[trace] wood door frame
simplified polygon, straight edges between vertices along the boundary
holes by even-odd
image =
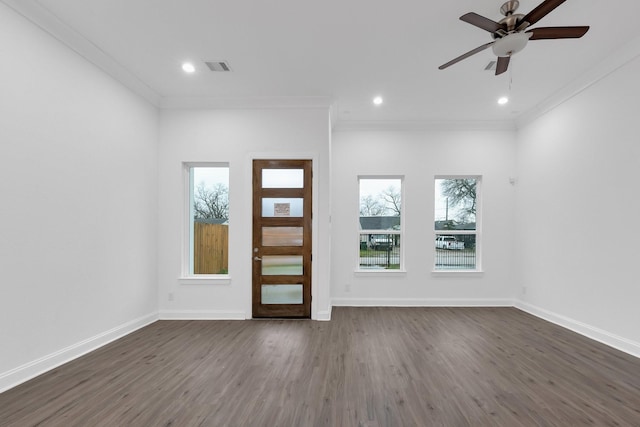
[[[314,172],[316,165],[315,156],[276,157],[266,156],[251,156],[251,172],[252,226],[251,231],[252,239],[251,254],[252,262],[251,299],[251,309],[252,317],[285,317],[314,318],[315,309],[316,305],[312,298],[313,292],[313,285],[316,281],[317,274],[312,265],[312,254],[317,247],[316,238],[316,229],[317,225],[314,214],[317,204],[315,187],[317,183]],[[271,306],[260,304],[260,287],[266,276],[260,280],[256,281],[260,276],[261,263],[253,260],[256,255],[253,248],[261,248],[257,256],[261,257],[265,251],[272,255],[285,254],[277,247],[263,247],[259,239],[261,234],[256,232],[262,226],[261,205],[261,197],[300,197],[304,194],[305,203],[303,209],[303,216],[299,220],[304,226],[304,252],[308,254],[303,260],[303,286],[303,303],[298,307],[289,305],[289,311],[278,305]],[[276,169],[280,166],[286,166],[294,169],[298,166],[304,170],[304,189],[262,189],[261,182],[256,173],[257,167],[261,163],[261,168],[272,166]],[[273,225],[288,225],[289,219],[266,218]],[[300,279],[289,278],[285,276],[279,276],[277,283],[299,283]],[[257,211],[255,206],[260,206]]]

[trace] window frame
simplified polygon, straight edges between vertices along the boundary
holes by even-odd
[[[230,273],[222,274],[193,274],[193,268],[194,259],[193,254],[194,222],[193,218],[194,214],[193,202],[194,184],[191,172],[193,168],[227,168],[229,171],[229,182],[230,178],[231,167],[229,162],[182,162],[183,188],[183,226],[181,275],[177,281],[181,284],[201,284],[205,285],[216,284],[230,284],[231,278]],[[229,204],[231,207],[231,183],[229,183]],[[231,258],[231,253],[227,247],[229,258]],[[229,235],[231,235],[231,228],[229,224]]]
[[[483,177],[479,174],[463,174],[459,175],[435,175],[433,179],[433,193],[432,200],[434,201],[433,212],[433,227],[430,241],[434,242],[433,250],[432,269],[432,274],[437,275],[471,275],[483,273],[482,260],[482,210],[483,198],[482,191]],[[475,269],[436,269],[436,253],[435,242],[436,236],[444,234],[442,230],[435,230],[436,217],[435,202],[435,182],[440,179],[476,179],[476,207],[475,222],[476,226],[475,230],[447,230],[445,234],[454,236],[457,235],[475,235]]]
[[[358,275],[387,275],[402,274],[406,273],[405,264],[405,207],[405,175],[390,174],[390,175],[383,174],[375,175],[357,175],[357,181],[358,197],[356,222],[357,226],[358,246],[356,249],[356,260],[355,273]],[[360,181],[364,179],[375,180],[373,179],[388,180],[396,179],[400,180],[400,194],[401,198],[400,205],[400,226],[399,230],[378,230],[360,229]],[[399,246],[399,269],[386,269],[382,268],[370,269],[362,269],[360,265],[360,243],[363,235],[369,235],[371,234],[386,234],[399,236],[400,243]]]

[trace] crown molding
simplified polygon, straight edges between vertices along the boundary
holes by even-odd
[[[175,109],[220,108],[329,108],[331,123],[334,131],[422,131],[445,130],[516,130],[526,126],[640,56],[640,36],[628,42],[594,67],[557,91],[552,95],[520,115],[514,120],[493,121],[437,120],[413,121],[373,121],[339,120],[333,107],[334,103],[330,97],[284,97],[242,98],[184,97],[163,97],[138,77],[77,31],[66,24],[36,0],[0,0],[4,4],[99,68],[129,89],[158,108]]]
[[[370,121],[360,120],[343,120],[337,122],[334,127],[334,131],[441,131],[449,131],[453,130],[464,131],[470,130],[477,131],[512,131],[516,130],[516,125],[514,120],[481,120],[477,121],[471,120],[395,120]]]
[[[160,95],[139,78],[80,33],[69,26],[35,0],[0,0],[4,4],[65,45],[82,57],[99,68],[119,82],[158,108],[161,99]]]
[[[545,114],[584,91],[590,87],[614,72],[640,56],[640,35],[625,44],[588,71],[584,73],[567,85],[555,92],[554,94],[519,116],[516,120],[516,127],[519,129],[526,126]]]
[[[329,97],[316,96],[302,97],[204,97],[169,97],[161,98],[158,106],[163,109],[280,109],[329,109],[334,101]]]

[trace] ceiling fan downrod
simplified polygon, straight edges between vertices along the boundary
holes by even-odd
[[[506,17],[499,21],[499,24],[503,24],[506,28],[506,31],[502,30],[494,34],[494,38],[503,37],[510,33],[515,32],[518,25],[520,21],[524,16],[523,14],[516,14],[515,12],[519,6],[519,0],[511,0],[504,3],[500,9],[500,12]]]
[[[511,0],[506,2],[501,6],[500,11],[504,16],[508,16],[512,15],[518,8],[519,6],[519,1],[517,0]]]

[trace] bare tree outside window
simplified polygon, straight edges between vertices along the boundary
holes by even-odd
[[[455,212],[455,217],[458,222],[467,222],[471,220],[475,221],[476,211],[476,179],[442,179],[440,182],[441,195],[447,198],[448,208]]]
[[[378,198],[371,195],[367,195],[360,198],[360,216],[378,216],[383,215],[387,208],[382,204]]]
[[[228,196],[229,191],[228,186],[222,183],[216,183],[207,187],[206,182],[200,181],[194,190],[193,200],[194,218],[199,219],[220,219],[229,220],[229,200]]]
[[[401,201],[400,179],[391,180],[385,179],[362,179],[360,193],[360,216],[401,216]]]
[[[384,190],[379,194],[380,199],[384,201],[385,206],[387,207],[387,211],[391,211],[394,216],[401,216],[401,196],[400,189],[395,186],[391,185]]]

